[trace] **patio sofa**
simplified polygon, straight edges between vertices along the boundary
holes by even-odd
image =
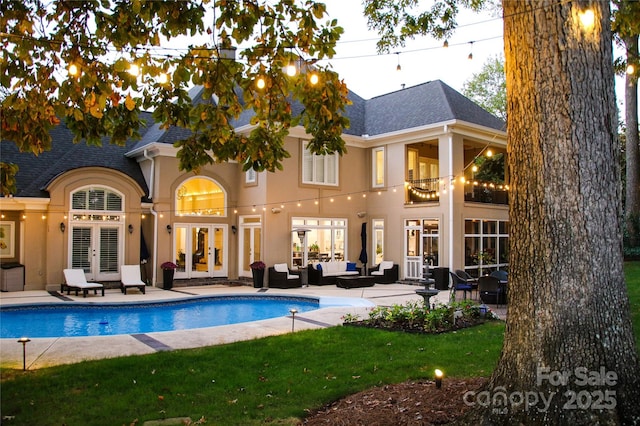
[[[374,267],[369,269],[368,275],[374,276],[376,283],[384,284],[388,284],[397,282],[399,277],[399,265],[395,264],[391,261],[382,261]]]
[[[294,288],[302,286],[300,275],[292,273],[294,271],[291,271],[286,263],[281,263],[268,268],[268,284],[269,288]]]
[[[360,275],[360,270],[357,268],[355,263],[344,261],[331,261],[327,262],[320,262],[308,265],[308,281],[310,285],[337,285],[337,277],[341,276]]]

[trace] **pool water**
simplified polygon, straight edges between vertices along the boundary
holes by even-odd
[[[147,333],[200,328],[254,321],[291,315],[290,310],[295,309],[300,313],[319,309],[319,301],[313,298],[253,296],[217,296],[213,298],[201,298],[179,301],[120,305],[104,304],[44,305],[25,307],[3,307],[0,311],[0,338],[41,337],[62,337],[95,336]]]

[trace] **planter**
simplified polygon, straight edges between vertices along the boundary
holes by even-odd
[[[173,281],[175,269],[163,269],[163,289],[168,290],[172,289],[173,285]]]
[[[264,279],[264,269],[252,269],[253,282],[254,288],[261,288],[263,287]]]

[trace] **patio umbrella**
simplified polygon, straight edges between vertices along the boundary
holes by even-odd
[[[362,246],[360,254],[359,259],[363,264],[364,266],[364,270],[363,274],[367,276],[367,268],[366,266],[368,261],[368,257],[366,249],[367,243],[367,237],[366,222],[364,222],[363,224],[362,222],[361,233],[361,242]]]
[[[141,230],[140,234],[141,238],[140,243],[140,262],[142,263],[146,263],[142,261],[144,261],[148,260],[150,256],[146,243],[143,232]]]

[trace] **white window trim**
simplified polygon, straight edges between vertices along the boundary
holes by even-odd
[[[308,184],[337,187],[339,184],[339,157],[336,153],[324,155],[313,154],[307,149],[308,141],[302,141],[301,170],[301,180],[303,184]],[[322,157],[324,158],[324,180],[320,181],[316,179],[317,173],[317,166],[318,158]],[[307,156],[311,156],[312,162],[312,174],[313,176],[311,180],[305,180],[305,176],[306,164],[305,159]],[[328,170],[330,161],[325,161],[332,158],[335,164],[335,171]],[[334,178],[336,182],[328,182],[330,173]]]
[[[372,188],[380,188],[385,186],[386,178],[385,168],[386,166],[386,156],[385,147],[378,147],[372,149]],[[382,154],[382,168],[381,172],[382,176],[382,182],[377,182],[378,172],[380,171],[377,162],[377,154],[381,152]]]

